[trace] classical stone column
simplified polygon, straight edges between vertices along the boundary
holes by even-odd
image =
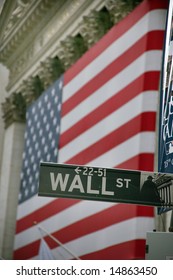
[[[7,93],[6,91],[6,87],[8,83],[9,72],[7,68],[3,65],[0,62],[0,83],[1,87],[0,92],[0,105],[2,101],[3,102]],[[4,133],[4,122],[2,116],[2,114],[0,114],[0,168],[1,166],[1,162],[3,149]],[[1,176],[1,167],[0,169],[0,178]],[[1,113],[1,109],[0,111]]]
[[[13,245],[15,231],[16,221],[16,214],[18,201],[18,197],[20,182],[20,176],[22,160],[22,156],[24,143],[24,139],[23,134],[24,136],[25,123],[14,122],[5,130],[4,145],[2,160],[1,176],[0,185],[0,203],[1,207],[0,216],[0,255],[5,259],[12,259]]]
[[[170,211],[163,213],[160,215],[158,215],[157,210],[156,208],[156,210],[155,226],[155,227],[157,231],[164,232],[168,232],[171,224],[171,219],[172,211]]]
[[[18,202],[18,198],[20,183],[20,175],[22,163],[22,156],[24,144],[24,136],[25,124],[23,121],[23,113],[19,110],[20,106],[23,106],[22,103],[19,105],[17,95],[12,95],[11,97],[7,98],[5,103],[3,103],[3,116],[5,123],[4,142],[3,149],[1,170],[0,185],[0,203],[1,207],[0,216],[0,257],[7,259],[12,259],[13,248],[13,244],[15,232],[16,222],[16,214]]]

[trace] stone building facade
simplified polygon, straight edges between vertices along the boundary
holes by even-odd
[[[1,11],[0,20],[0,78],[2,86],[0,96],[1,107],[0,126],[0,205],[1,209],[0,214],[0,256],[2,255],[7,259],[12,258],[13,239],[15,231],[16,212],[20,181],[20,173],[22,161],[22,155],[24,143],[25,117],[26,108],[50,85],[110,29],[115,24],[133,10],[135,6],[142,1],[133,0],[64,0],[13,0],[15,1],[5,0]],[[162,226],[161,223],[157,219],[157,225],[161,230]],[[166,222],[167,226],[169,223],[169,216],[165,216]]]

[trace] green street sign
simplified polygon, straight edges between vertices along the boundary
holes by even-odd
[[[61,197],[100,201],[115,202],[149,205],[154,206],[162,206],[164,205],[171,206],[171,197],[165,201],[162,196],[164,187],[165,190],[165,180],[167,182],[166,186],[171,187],[172,177],[165,174],[161,174],[150,172],[146,172],[108,168],[72,165],[52,163],[41,163],[40,167],[39,190],[38,195],[40,196]]]

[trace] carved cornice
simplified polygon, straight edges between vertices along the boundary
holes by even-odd
[[[30,63],[32,60],[32,64],[39,60],[38,53],[42,54],[42,49],[46,50],[45,47],[49,47],[50,43],[57,44],[57,35],[58,29],[62,33],[67,22],[71,22],[71,18],[73,18],[77,10],[81,8],[87,2],[83,0],[72,0],[71,2],[59,0],[60,1],[52,0],[13,0],[15,1],[6,0],[5,3],[14,3],[13,11],[6,24],[6,28],[1,22],[2,20],[5,13],[2,12],[2,19],[0,17],[0,23],[3,27],[0,33],[1,44],[0,49],[0,61],[4,63],[10,71],[10,87],[17,81],[25,69],[31,66]],[[78,27],[79,31],[83,38],[87,47],[89,47],[99,40],[98,39],[104,35],[105,31],[104,24],[100,21],[99,12],[93,9],[88,16],[84,16]],[[136,0],[129,0],[128,3],[124,0],[106,0],[101,3],[106,7],[110,14],[112,21],[117,22],[120,18],[124,16],[129,12],[129,8],[132,3],[141,2]],[[59,50],[56,54],[62,59],[66,69],[75,62],[74,55],[75,52],[73,44],[73,36],[69,35],[64,39],[62,41],[59,37]],[[58,7],[60,8],[64,7],[64,13],[62,9],[62,14],[58,14],[58,20],[49,28],[45,29],[43,34],[39,32],[38,23],[44,19],[46,14],[50,13],[50,9],[58,11]],[[93,1],[87,1],[89,6]],[[53,9],[55,5],[57,9]],[[69,49],[69,53],[65,50]],[[44,26],[46,23],[44,20]]]
[[[39,0],[42,4],[46,2],[49,6],[45,12],[37,18],[38,22],[31,23],[30,29],[26,30],[21,38],[21,44],[18,39],[16,42],[16,47],[12,48],[10,47],[11,41],[5,48],[1,47],[0,52],[0,61],[2,61],[10,71],[9,83],[7,89],[7,90],[11,90],[15,84],[14,91],[18,91],[18,81],[23,78],[24,75],[27,80],[27,73],[34,66],[33,75],[37,74],[37,70],[35,70],[40,68],[40,62],[45,60],[45,54],[52,52],[51,57],[58,55],[58,51],[53,50],[49,51],[56,46],[59,50],[60,46],[60,38],[67,32],[68,28],[71,28],[71,23],[73,24],[80,14],[80,11],[89,6],[93,2],[90,0],[87,1],[83,0],[74,0],[70,1],[58,0]],[[32,15],[36,12],[36,18],[38,15],[40,6],[36,7],[37,13],[31,5],[32,10],[34,10],[29,18],[30,20],[35,17]],[[22,26],[16,32],[16,36],[19,36]],[[99,3],[102,0],[98,0]],[[13,38],[10,40],[13,41]],[[34,3],[38,1],[34,1]]]
[[[56,0],[37,0],[39,1],[31,0],[16,0],[15,8],[14,9],[8,22],[6,26],[1,34],[0,61],[6,64],[7,59],[13,54],[15,50],[23,41],[27,37],[26,34],[30,34],[33,30],[33,26],[36,26],[37,24],[40,20],[46,13],[56,2]]]
[[[6,128],[14,121],[25,121],[25,111],[27,106],[37,99],[40,94],[50,85],[67,69],[89,48],[101,38],[108,30],[112,24],[120,20],[120,17],[123,17],[129,13],[140,0],[129,0],[128,3],[129,4],[128,9],[124,4],[126,0],[105,0],[100,7],[100,10],[92,10],[78,22],[78,27],[76,27],[79,32],[75,35],[68,35],[62,40],[60,40],[61,36],[58,35],[58,40],[55,40],[57,27],[61,29],[61,34],[65,27],[62,22],[71,21],[71,16],[75,17],[75,13],[82,3],[87,3],[83,0],[72,0],[69,4],[75,3],[72,10],[66,13],[67,10],[64,8],[65,13],[62,18],[61,27],[59,20],[55,29],[54,20],[49,28],[45,29],[43,34],[39,34],[38,40],[32,42],[29,46],[25,43],[26,49],[23,49],[24,43],[22,46],[22,50],[20,50],[20,36],[29,30],[34,22],[36,23],[55,2],[57,8],[57,0],[40,0],[36,1],[32,0],[15,0],[19,3],[21,1],[26,3],[22,10],[16,8],[19,13],[19,18],[24,16],[29,6],[32,9],[34,4],[37,3],[30,15],[26,15],[26,20],[22,19],[19,30],[8,42],[7,38],[11,37],[10,24],[6,31],[3,43],[7,45],[2,46],[0,54],[0,58],[4,57],[5,61],[10,61],[10,82],[15,83],[18,79],[20,82],[14,90],[16,92],[10,95],[2,105],[3,112],[3,116]],[[44,47],[48,48],[55,44],[56,46],[53,57],[52,55],[44,57],[44,59],[39,59],[47,53]],[[27,65],[29,70],[31,67],[31,63],[37,65],[33,73],[31,70],[29,75],[24,76],[23,72]],[[14,41],[18,47],[15,54],[11,54],[12,49],[12,45],[15,46]],[[15,56],[18,51],[19,58],[15,60]],[[59,0],[58,3],[63,5],[64,1]],[[68,23],[66,27],[69,27],[69,22]],[[33,31],[37,34],[37,30]],[[8,54],[11,58],[7,58]],[[37,56],[39,52],[40,57]]]
[[[28,9],[33,1],[32,0],[28,0],[22,1],[23,0],[19,0],[15,2],[15,7],[9,19],[3,34],[3,36],[2,40],[4,40],[14,32],[15,28],[16,25],[19,24],[20,20],[24,17],[28,10]]]

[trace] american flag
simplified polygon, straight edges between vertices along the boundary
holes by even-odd
[[[156,116],[158,92],[167,3],[162,0],[145,0],[130,14],[112,29],[80,59],[28,109],[27,115],[26,142],[24,154],[20,194],[19,201],[14,248],[14,259],[39,259],[40,234],[35,221],[82,259],[131,259],[144,258],[146,232],[152,230],[154,226],[154,212],[152,207],[125,204],[45,197],[38,197],[37,190],[39,161],[52,161],[62,163],[131,169],[153,171],[154,161]],[[71,255],[64,251],[63,247],[58,245],[45,233],[44,238],[56,259],[72,259]]]

